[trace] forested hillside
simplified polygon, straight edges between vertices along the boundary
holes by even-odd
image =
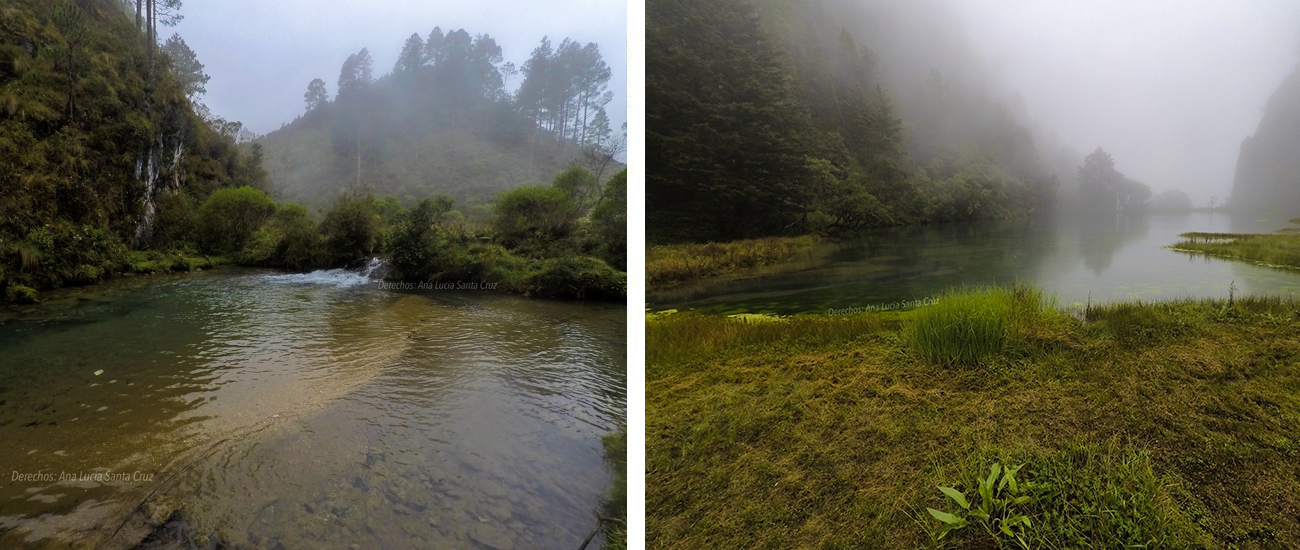
[[[933,60],[894,55],[889,73],[869,45],[906,51],[898,41],[916,39],[877,31],[890,25],[888,10],[865,3],[839,4],[817,0],[705,0],[653,0],[647,3],[647,104],[647,211],[649,235],[658,241],[723,240],[772,235],[808,233],[850,235],[868,227],[929,222],[1030,216],[1052,206],[1057,178],[1040,164],[1032,135],[1003,104],[965,80],[930,69],[924,82],[912,82],[900,67],[924,63],[933,66]]]
[[[522,68],[503,62],[503,51],[489,35],[472,36],[464,29],[445,32],[437,27],[425,38],[416,33],[407,38],[391,71],[376,80],[376,62],[366,48],[348,58],[340,69],[336,98],[330,99],[322,78],[307,85],[306,113],[290,124],[257,141],[266,147],[265,164],[277,193],[287,199],[319,206],[329,204],[341,191],[358,190],[394,196],[409,205],[440,192],[455,198],[467,213],[484,212],[496,193],[525,184],[547,182],[566,167],[577,162],[606,178],[622,167],[613,159],[621,153],[623,131],[611,127],[605,109],[613,98],[606,86],[612,76],[596,45],[565,39],[556,44],[545,38]],[[517,91],[507,91],[513,79],[521,79]]]
[[[266,187],[255,149],[245,152],[196,113],[190,97],[205,79],[200,73],[173,71],[173,60],[158,44],[156,28],[175,16],[176,1],[120,2],[116,0],[8,0],[0,8],[0,298],[31,294],[32,289],[93,282],[124,268],[130,248],[144,249],[154,244],[160,203],[192,204],[224,186]]]
[[[1300,150],[1300,69],[1295,69],[1281,84],[1268,101],[1261,120],[1254,135],[1245,139],[1241,145],[1231,200],[1232,208],[1242,210],[1262,210],[1276,208],[1286,211],[1288,217],[1296,207],[1300,207]]]

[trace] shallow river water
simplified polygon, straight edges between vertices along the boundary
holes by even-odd
[[[1122,300],[1161,300],[1188,297],[1227,297],[1232,287],[1238,295],[1300,296],[1300,271],[1266,267],[1167,250],[1185,232],[1270,232],[1289,226],[1286,217],[1238,215],[1203,212],[1177,215],[1165,214],[1110,219],[963,223],[893,228],[873,232],[851,241],[820,245],[792,262],[751,273],[694,282],[646,293],[651,309],[693,309],[716,313],[826,313],[860,308],[895,309],[932,298],[950,286],[1029,283],[1056,294],[1061,306]]]
[[[98,547],[147,495],[179,503],[191,536],[262,548],[576,548],[591,530],[613,477],[599,439],[626,421],[626,311],[621,304],[585,304],[531,299],[475,290],[383,290],[353,272],[286,275],[234,267],[199,273],[129,278],[85,289],[56,292],[44,303],[0,315],[0,548]]]

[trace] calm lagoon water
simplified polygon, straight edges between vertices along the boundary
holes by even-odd
[[[226,267],[196,274],[129,278],[85,289],[57,292],[45,303],[0,314],[0,548],[97,547],[149,492],[178,503],[192,533],[234,544],[272,548],[575,548],[592,529],[612,476],[599,439],[626,421],[626,327],[624,306],[536,300],[481,291],[385,291],[353,272],[290,275]]]
[[[692,309],[716,313],[761,313],[792,314],[922,301],[954,286],[971,285],[1029,283],[1056,294],[1062,306],[1123,300],[1162,300],[1189,297],[1227,297],[1233,284],[1238,295],[1300,296],[1300,271],[1265,267],[1167,250],[1185,232],[1271,232],[1289,225],[1285,217],[1231,216],[1220,213],[1194,213],[1177,215],[1161,214],[1105,220],[1051,220],[949,224],[880,230],[851,241],[821,245],[794,262],[743,275],[695,282],[648,293],[647,302],[652,309]]]

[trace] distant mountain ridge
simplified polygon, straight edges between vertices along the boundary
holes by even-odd
[[[1268,101],[1262,118],[1254,134],[1243,140],[1237,164],[1231,204],[1232,208],[1245,210],[1286,209],[1300,209],[1300,66],[1286,77]]]

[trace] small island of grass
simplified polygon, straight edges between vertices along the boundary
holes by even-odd
[[[1268,266],[1300,269],[1300,235],[1296,234],[1296,228],[1285,228],[1273,234],[1245,234],[1193,232],[1180,234],[1183,240],[1169,247],[1169,249],[1182,252],[1197,253],[1224,258],[1251,262]],[[1300,218],[1290,220],[1294,224],[1300,224]]]

